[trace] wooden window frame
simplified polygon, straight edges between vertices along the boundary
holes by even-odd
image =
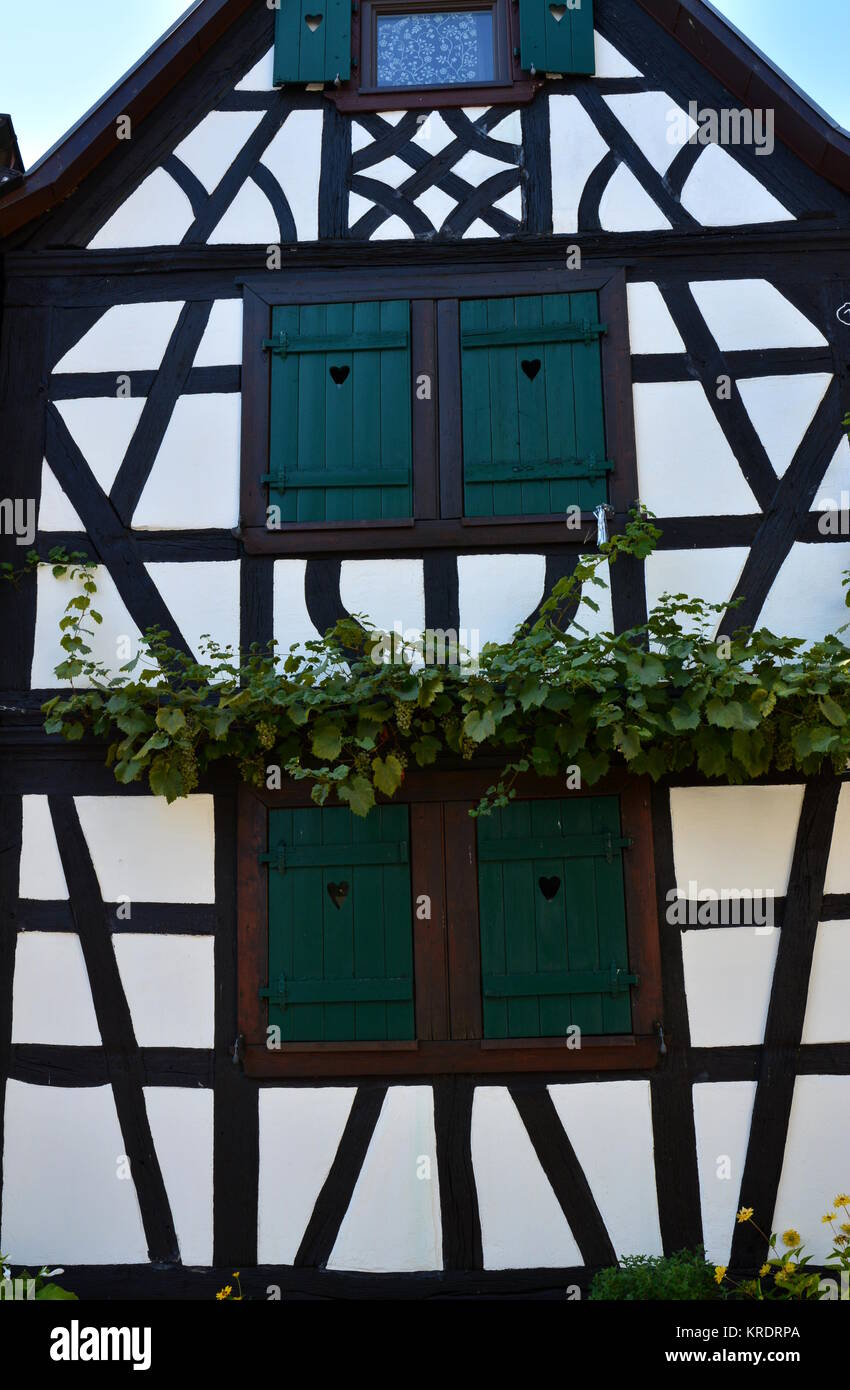
[[[244,282],[240,536],[248,553],[307,556],[332,552],[341,555],[424,553],[435,546],[465,552],[495,548],[518,550],[561,544],[586,549],[586,535],[596,533],[592,513],[581,516],[581,529],[567,529],[565,518],[553,516],[464,517],[459,302],[468,299],[596,291],[601,317],[609,329],[601,338],[604,419],[608,452],[616,464],[609,478],[609,501],[616,517],[624,521],[638,494],[625,271],[623,266],[581,271],[518,264],[516,268],[386,268],[380,273],[357,267],[342,275],[332,270],[270,272]],[[266,527],[267,492],[259,479],[268,472],[271,399],[271,355],[260,346],[271,334],[272,310],[279,305],[373,301],[406,298],[411,304],[411,405],[413,428],[413,518],[402,520],[285,523],[273,531]],[[431,378],[431,399],[417,400],[414,383],[422,373]]]
[[[431,899],[431,920],[413,920],[415,1042],[282,1043],[277,1050],[267,1048],[267,1007],[258,992],[268,983],[268,873],[258,860],[267,847],[269,809],[311,805],[302,785],[294,782],[278,792],[239,787],[237,888],[238,1022],[245,1074],[258,1077],[332,1077],[366,1075],[418,1076],[446,1073],[476,1074],[650,1069],[658,1060],[657,1022],[662,1019],[660,948],[649,780],[616,770],[591,789],[569,793],[578,796],[618,795],[623,832],[633,843],[623,856],[629,966],[641,979],[631,990],[632,1032],[626,1035],[589,1036],[577,1050],[553,1039],[483,1039],[475,821],[467,814],[493,780],[493,769],[410,771],[396,800],[410,805],[412,902],[425,892]],[[561,779],[540,779],[530,774],[516,780],[518,798],[563,798]]]
[[[516,105],[529,103],[543,84],[521,69],[519,55],[519,24],[518,7],[513,0],[361,0],[352,12],[352,75],[348,82],[327,91],[326,95],[345,113],[427,108],[432,109],[469,106]],[[444,86],[390,88],[375,86],[376,46],[376,19],[380,14],[468,10],[489,10],[493,11],[497,61],[497,76],[493,82]]]

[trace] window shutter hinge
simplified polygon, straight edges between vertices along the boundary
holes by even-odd
[[[638,985],[640,978],[638,975],[624,972],[613,960],[610,965],[610,970],[609,974],[610,982],[610,994],[617,995],[621,993],[631,985]]]
[[[270,869],[282,873],[286,873],[286,849],[285,845],[279,845],[276,849],[267,853],[259,854],[258,859],[260,864],[268,865]]]
[[[288,337],[286,332],[282,331],[271,338],[264,339],[262,344],[263,350],[277,353],[286,358],[288,347]]]
[[[261,988],[258,992],[260,998],[266,1000],[271,1004],[277,1005],[281,1008],[285,1008],[287,1003],[286,981],[285,976],[279,975],[276,986],[268,985]]]
[[[614,849],[629,848],[635,843],[631,837],[618,837],[615,841],[611,831],[605,833],[605,858],[607,863],[612,864],[614,860]]]

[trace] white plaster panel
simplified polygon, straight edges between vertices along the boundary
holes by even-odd
[[[725,149],[713,143],[704,148],[683,186],[680,200],[684,209],[704,226],[737,226],[795,220],[794,215]]]
[[[263,111],[212,111],[175,148],[174,153],[200,181],[208,193],[213,192],[263,117]]]
[[[686,346],[677,329],[658,286],[651,282],[628,283],[627,290],[630,343],[632,354],[685,353]]]
[[[806,544],[797,542],[793,545],[776,578],[757,622],[780,635],[803,637],[810,641],[817,641],[847,623],[848,617],[842,585],[842,575],[850,566],[850,543]]]
[[[735,786],[673,788],[670,793],[676,879],[681,894],[688,895],[688,884],[695,880],[700,888],[771,890],[778,896],[786,894],[803,797],[801,785]],[[770,827],[770,834],[760,833],[762,827]]]
[[[504,642],[510,640],[516,627],[534,611],[542,597],[545,581],[545,556],[513,554],[507,567],[504,555],[478,555],[457,556],[460,626],[469,633],[478,632],[482,648],[486,642]]]
[[[496,231],[480,218],[475,218],[463,234],[463,239],[471,239],[487,237],[494,237],[498,235]]]
[[[190,1089],[183,1087],[150,1087],[143,1090],[155,1150],[159,1161],[176,1231],[182,1264],[208,1266],[213,1263],[213,1093],[211,1088]]]
[[[75,932],[20,932],[17,937],[14,973],[12,1043],[19,1044],[78,1046],[100,1046],[101,1039],[93,1005],[90,986],[80,941]]]
[[[553,229],[556,234],[575,233],[578,226],[578,210],[582,193],[590,175],[608,151],[608,146],[575,95],[551,95],[549,99],[550,123],[550,147],[553,211]]]
[[[404,117],[408,113],[403,110],[396,110],[394,111],[383,111],[377,113],[381,120],[393,126],[397,125]]]
[[[614,232],[668,230],[672,225],[628,167],[620,163],[607,183],[600,200],[600,224],[603,230]]]
[[[178,245],[195,220],[190,201],[185,192],[166,170],[158,167],[121,204],[88,244],[88,249],[95,250],[134,247]]]
[[[117,374],[137,370],[158,369],[183,307],[183,301],[162,301],[112,306],[107,310],[88,331],[60,360],[54,369],[55,373],[82,373],[113,372]]]
[[[236,654],[239,648],[240,561],[167,562],[148,563],[146,568],[193,653],[201,660],[207,660],[205,636],[209,636],[222,647],[228,647]]]
[[[274,89],[274,47],[272,46],[236,85],[235,91],[270,91]]]
[[[193,367],[227,366],[241,365],[242,359],[243,302],[241,297],[215,301],[194,361]]]
[[[791,1226],[802,1235],[814,1263],[823,1263],[832,1246],[832,1228],[822,1223],[822,1216],[832,1209],[834,1195],[848,1193],[848,1155],[850,1151],[850,1076],[813,1075],[796,1077],[782,1172],[772,1226],[779,1233]],[[764,1213],[763,1228],[769,1230],[770,1213]],[[845,1209],[839,1219],[846,1222],[850,1217]]]
[[[475,187],[479,186],[488,179],[516,166],[513,161],[501,160],[483,154],[476,150],[469,150],[453,165],[452,172]]]
[[[756,1086],[754,1082],[698,1083],[692,1088],[701,1202],[703,1239],[708,1261],[718,1264],[728,1264],[748,1143]]]
[[[426,214],[435,230],[439,230],[445,220],[457,205],[456,200],[443,193],[436,185],[431,185],[420,194],[414,201],[416,206]],[[350,206],[350,223],[352,219]],[[356,215],[352,220],[357,220]],[[359,196],[355,194],[351,198]]]
[[[520,221],[522,217],[522,199],[520,187],[517,186],[502,197],[494,202],[493,206],[505,212],[510,216]]]
[[[273,634],[283,658],[292,646],[300,649],[308,642],[317,640],[321,636],[310,618],[306,604],[305,591],[306,561],[301,559],[287,559],[274,561],[273,604]]]
[[[138,1044],[143,1047],[209,1048],[213,1046],[214,1016],[214,937],[178,934],[121,933],[113,933],[112,941]]]
[[[519,110],[513,110],[495,125],[491,127],[488,133],[489,138],[503,141],[517,145],[522,144],[522,134],[521,115]]]
[[[240,187],[235,197],[208,238],[208,244],[249,245],[278,245],[280,240],[280,227],[274,210],[266,195],[249,177]]]
[[[501,1086],[477,1086],[474,1093],[471,1128],[472,1158],[478,1199],[485,1269],[507,1269],[580,1266],[584,1261],[562,1210],[543,1170],[508,1089]]]
[[[831,461],[821,484],[817,492],[812,511],[823,511],[850,510],[850,439],[844,435]]]
[[[642,76],[641,72],[628,61],[599,31],[595,29],[594,34],[595,62],[595,77],[600,78],[625,78]]]
[[[768,934],[758,934],[756,929],[745,927],[714,927],[684,931],[682,937],[685,987],[692,1045],[696,1047],[722,1047],[760,1045],[763,1040],[780,932],[775,929]],[[677,930],[672,925],[665,930]]]
[[[364,176],[378,181],[391,188],[396,189],[409,178],[413,176],[414,170],[408,164],[396,155],[392,155],[362,171]]]
[[[320,110],[295,110],[290,113],[262,157],[262,162],[274,175],[285,195],[293,217],[299,242],[318,240],[318,202],[322,136],[324,113]]]
[[[83,524],[78,514],[45,459],[43,463],[38,515],[38,530],[43,531],[84,531]]]
[[[830,373],[811,373],[803,375],[772,376],[738,380],[737,384],[748,413],[775,470],[780,478],[786,472],[833,378]]]
[[[850,1012],[847,1005],[847,982],[850,977],[850,923],[846,919],[820,923],[817,932],[802,1039],[804,1044],[850,1041]]]
[[[825,894],[841,894],[850,893],[850,784],[846,783],[841,786],[832,838],[824,888]]]
[[[132,901],[171,903],[213,903],[215,901],[213,796],[197,794],[169,804],[161,797],[141,795],[117,796],[82,796],[74,799],[105,903],[115,903],[126,896]]]
[[[259,1095],[258,1261],[262,1264],[292,1264],[337,1151],[356,1093],[355,1086],[287,1089],[260,1088]]]
[[[357,121],[352,121],[351,126],[351,131],[352,153],[356,153],[370,144],[374,143],[374,138],[368,130]]]
[[[749,553],[743,546],[717,549],[654,551],[646,560],[645,577],[647,607],[650,612],[659,602],[663,594],[685,594],[702,598],[711,603],[727,603],[732,597]],[[682,629],[690,634],[700,631],[700,625],[695,617],[680,611],[677,616]],[[723,616],[718,614],[708,620],[708,633],[713,636]],[[733,629],[736,624],[734,618],[731,625]]]
[[[367,212],[371,210],[375,205],[373,201],[365,198],[355,192],[349,192],[349,207],[348,224],[350,228]]]
[[[69,895],[50,813],[48,799],[46,795],[24,795],[22,799],[22,847],[19,865],[19,894],[21,898],[44,901],[67,899]]]
[[[54,578],[50,565],[41,565],[37,573],[37,604],[34,649],[31,673],[32,688],[54,688],[70,686],[69,680],[59,680],[54,673],[55,667],[67,657],[61,648],[59,622],[64,617],[67,603],[80,592],[79,586],[66,579]],[[121,599],[110,575],[102,566],[96,566],[91,570],[97,589],[94,606],[104,619],[101,625],[86,624],[94,634],[86,639],[92,649],[91,660],[103,662],[111,673],[117,674],[119,667],[138,651],[141,635]],[[118,655],[118,639],[127,639],[129,655]],[[75,686],[84,687],[91,683],[80,677],[75,679]]]
[[[729,280],[704,280],[691,282],[690,288],[712,334],[722,351],[755,350],[777,348],[827,346],[827,341],[816,327],[768,281],[763,279],[733,279]]]
[[[98,483],[106,494],[110,492],[133,436],[146,403],[145,398],[128,397],[82,398],[56,402],[56,407],[87,462]]]
[[[330,1269],[406,1272],[442,1269],[442,1228],[432,1090],[430,1086],[390,1086],[349,1204],[328,1263]]]
[[[341,565],[340,584],[340,596],[344,607],[352,614],[364,614],[375,627],[383,631],[392,632],[396,623],[400,624],[403,631],[422,632],[425,625],[425,604],[423,562],[417,559],[371,559],[367,560],[344,560]]]
[[[644,92],[607,95],[603,99],[658,173],[665,174],[676,155],[698,129],[696,122],[663,91]]]
[[[110,1086],[69,1088],[31,1085],[10,1079],[6,1086],[3,1213],[0,1247],[18,1262],[34,1266],[48,1265],[148,1263],[148,1252],[133,1179],[118,1177],[124,1145]]]
[[[663,1251],[659,1220],[654,1162],[654,1145],[649,1082],[643,1081],[616,1081],[600,1084],[551,1085],[547,1088],[591,1188],[618,1258],[630,1254],[661,1255]]]
[[[371,235],[370,240],[399,240],[412,239],[414,234],[408,225],[398,216],[394,214],[381,223]]]
[[[699,381],[636,383],[633,388],[639,484],[641,500],[658,515],[687,516],[747,514],[759,512],[758,504],[719,425]]]
[[[133,517],[133,527],[140,530],[177,529],[232,528],[238,523],[238,510],[241,415],[241,393],[184,394],[178,398],[151,471]]]

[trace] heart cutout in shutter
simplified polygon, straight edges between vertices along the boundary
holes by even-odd
[[[343,881],[337,884],[330,881],[327,886],[327,892],[335,906],[339,911],[341,909],[349,891],[349,885],[347,881]]]
[[[556,22],[560,22],[566,13],[567,7],[565,4],[557,4],[553,3],[549,5],[550,13]]]
[[[319,27],[321,25],[323,16],[321,15],[305,15],[305,22],[308,28],[311,32],[315,32]]]
[[[547,877],[542,875],[539,879],[539,886],[544,898],[548,901],[552,901],[558,893],[561,885],[561,878],[557,876]]]
[[[529,380],[533,380],[539,372],[541,367],[541,360],[537,358],[535,359],[525,359],[521,361],[521,369]]]
[[[329,370],[333,380],[338,386],[343,384],[349,375],[351,367],[347,366],[331,366]]]

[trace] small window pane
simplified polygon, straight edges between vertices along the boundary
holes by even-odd
[[[379,16],[377,22],[377,85],[381,87],[436,86],[487,82],[495,80],[493,29],[493,14],[490,10],[482,12],[440,12]]]

